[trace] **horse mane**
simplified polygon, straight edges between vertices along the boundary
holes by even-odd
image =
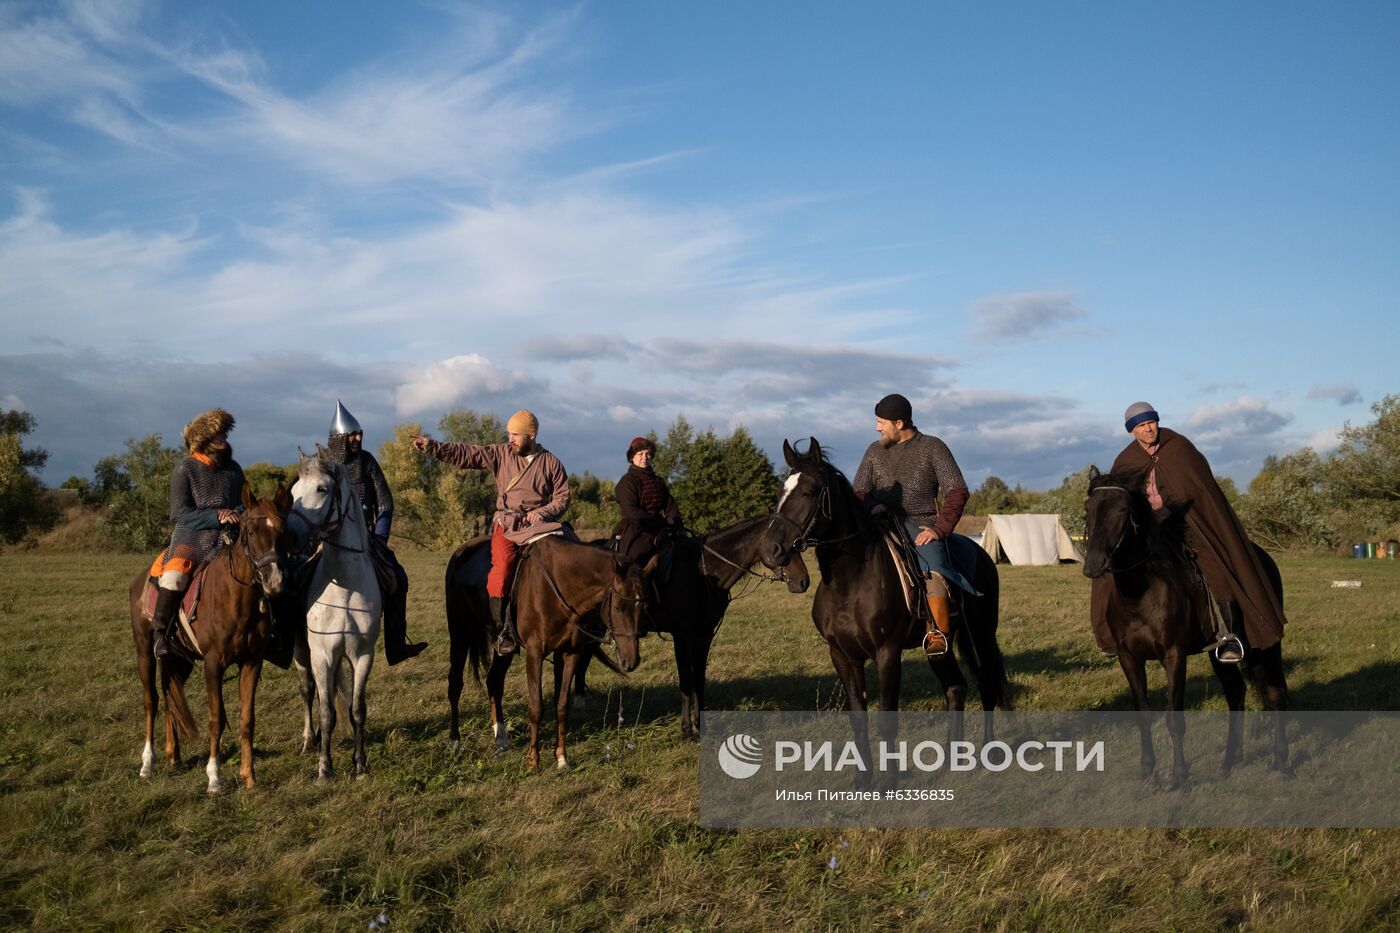
[[[833,495],[838,494],[851,505],[850,512],[858,530],[864,532],[869,530],[874,526],[861,499],[855,493],[851,481],[830,459],[826,450],[814,438],[806,454],[802,455],[802,459],[815,462],[820,465],[826,477],[828,485],[834,486]]]

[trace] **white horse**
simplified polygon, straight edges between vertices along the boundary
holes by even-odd
[[[332,776],[331,743],[336,720],[336,690],[347,707],[353,732],[355,777],[368,777],[365,743],[366,689],[380,628],[382,598],[369,550],[369,537],[361,508],[342,466],[323,457],[318,444],[318,455],[300,457],[299,477],[292,490],[293,504],[288,524],[294,535],[304,529],[322,542],[321,551],[308,594],[306,644],[298,643],[295,654],[305,707],[302,753],[308,753],[319,738],[320,753],[317,780],[324,782]],[[313,730],[313,702],[319,697],[319,730]]]

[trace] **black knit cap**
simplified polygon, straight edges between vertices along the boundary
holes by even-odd
[[[890,421],[903,420],[907,426],[912,423],[912,410],[910,402],[901,394],[890,394],[881,399],[875,407],[874,411],[877,417]]]

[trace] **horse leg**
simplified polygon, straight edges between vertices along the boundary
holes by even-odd
[[[319,731],[316,727],[314,705],[317,699],[317,691],[314,677],[309,667],[309,658],[298,658],[296,665],[301,697],[303,702],[304,722],[300,753],[304,755],[309,754],[319,745],[320,738]]]
[[[956,659],[951,651],[939,657],[929,659],[930,667],[944,689],[945,708],[950,714],[949,741],[962,741],[964,736],[964,716],[967,688],[967,682]]]
[[[255,785],[254,758],[255,697],[262,667],[262,660],[251,662],[244,662],[240,669],[240,776],[246,789],[252,790]]]
[[[698,637],[691,656],[693,693],[692,720],[697,735],[702,734],[707,680],[708,659],[712,646],[715,632],[712,628],[709,632]]]
[[[878,647],[876,661],[881,697],[877,728],[881,740],[889,746],[894,746],[898,738],[898,714],[902,674],[902,653],[898,641],[886,641]],[[885,787],[894,787],[899,772],[892,770],[881,774]],[[872,756],[866,755],[866,761],[875,761]],[[868,751],[868,746],[862,749]]]
[[[1170,785],[1170,789],[1178,789],[1185,785],[1188,770],[1184,753],[1184,714],[1187,653],[1179,647],[1168,649],[1163,660],[1163,665],[1167,675],[1168,711],[1166,716],[1167,726],[1173,744],[1173,760]]]
[[[681,704],[680,717],[680,731],[683,739],[694,738],[693,713],[698,720],[698,710],[694,709],[696,703],[694,677],[692,668],[694,651],[691,635],[686,632],[677,632],[673,638],[673,650],[676,661]]]
[[[369,776],[367,761],[366,738],[367,692],[367,684],[374,658],[374,653],[372,644],[351,662],[353,677],[352,697],[347,698],[354,740],[354,771],[356,779],[363,779]]]
[[[225,667],[207,655],[204,660],[204,670],[209,707],[209,757],[206,769],[208,780],[207,793],[212,796],[221,792],[222,786],[219,773],[220,761],[220,745],[222,733],[226,718],[222,694],[222,675]]]
[[[581,712],[587,708],[587,700],[588,692],[586,682],[586,674],[594,653],[590,650],[580,655],[578,659],[577,671],[574,679],[572,695],[572,709]]]
[[[450,643],[450,652],[447,682],[447,692],[450,710],[449,740],[456,748],[460,743],[459,718],[459,704],[464,682],[464,669],[468,655],[467,638],[458,632],[458,627],[449,623]]]
[[[1243,714],[1246,685],[1237,665],[1222,663],[1215,658],[1213,653],[1208,652],[1211,664],[1217,678],[1221,685],[1229,710],[1228,730],[1225,754],[1221,767],[1222,773],[1228,775],[1234,766],[1243,760]]]
[[[539,743],[540,721],[542,709],[542,673],[543,655],[541,650],[531,644],[526,651],[526,663],[529,733],[526,757],[528,769],[533,773],[539,770]]]
[[[150,640],[148,636],[144,645],[138,639],[137,650],[137,674],[142,688],[145,717],[145,740],[141,757],[140,777],[149,778],[153,772],[154,754],[154,739],[156,719],[159,708],[159,697],[156,689],[155,672],[155,659],[151,652]]]
[[[1155,754],[1153,748],[1151,733],[1151,715],[1148,702],[1145,661],[1130,655],[1122,649],[1120,644],[1119,657],[1120,665],[1128,681],[1138,722],[1140,736],[1141,754],[1140,777],[1144,780],[1150,779],[1155,768]]]
[[[846,692],[848,717],[858,748],[869,750],[867,707],[866,680],[864,663],[848,657],[832,643],[828,642],[829,652],[837,674]],[[870,778],[869,772],[858,772],[855,781],[857,787],[863,789],[869,786]]]
[[[1287,773],[1289,756],[1286,732],[1285,711],[1287,707],[1287,686],[1281,658],[1281,642],[1256,653],[1258,657],[1250,666],[1250,675],[1265,707],[1274,713],[1273,770]]]
[[[492,724],[493,739],[495,750],[494,755],[498,757],[509,750],[510,742],[508,730],[503,708],[503,695],[506,674],[511,664],[513,655],[502,656],[494,654],[487,676],[487,688]]]
[[[562,682],[566,687],[561,691],[556,688],[556,701],[557,737],[555,753],[557,770],[564,770],[568,768],[565,747],[565,739],[568,714],[571,703],[570,691],[567,689],[567,685],[573,683],[579,658],[578,654],[571,652],[562,654],[562,664],[556,654],[556,678],[560,677],[560,671],[562,667]]]
[[[332,739],[336,722],[335,699],[337,688],[337,670],[341,661],[338,649],[321,644],[311,653],[319,708],[320,736],[317,776],[317,783],[329,781],[333,776],[332,751]]]

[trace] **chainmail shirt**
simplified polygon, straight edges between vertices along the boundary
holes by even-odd
[[[393,497],[380,465],[372,454],[362,448],[352,455],[347,449],[345,435],[329,435],[328,446],[332,459],[344,465],[349,480],[361,504],[367,527],[377,536],[387,540],[390,533],[393,511]]]
[[[161,560],[176,558],[186,560],[197,566],[210,560],[222,545],[217,512],[222,509],[242,509],[242,492],[245,481],[242,467],[233,459],[214,467],[195,456],[188,456],[172,471],[170,493],[170,515],[175,524],[170,543]]]
[[[916,431],[911,439],[886,449],[878,442],[872,443],[865,453],[852,483],[854,491],[868,503],[881,503],[897,513],[927,524],[939,516],[939,497],[940,491],[950,500],[958,499],[958,516],[952,517],[952,524],[945,531],[940,528],[941,535],[952,531],[967,495],[967,486],[959,468],[946,444],[939,438]]]

